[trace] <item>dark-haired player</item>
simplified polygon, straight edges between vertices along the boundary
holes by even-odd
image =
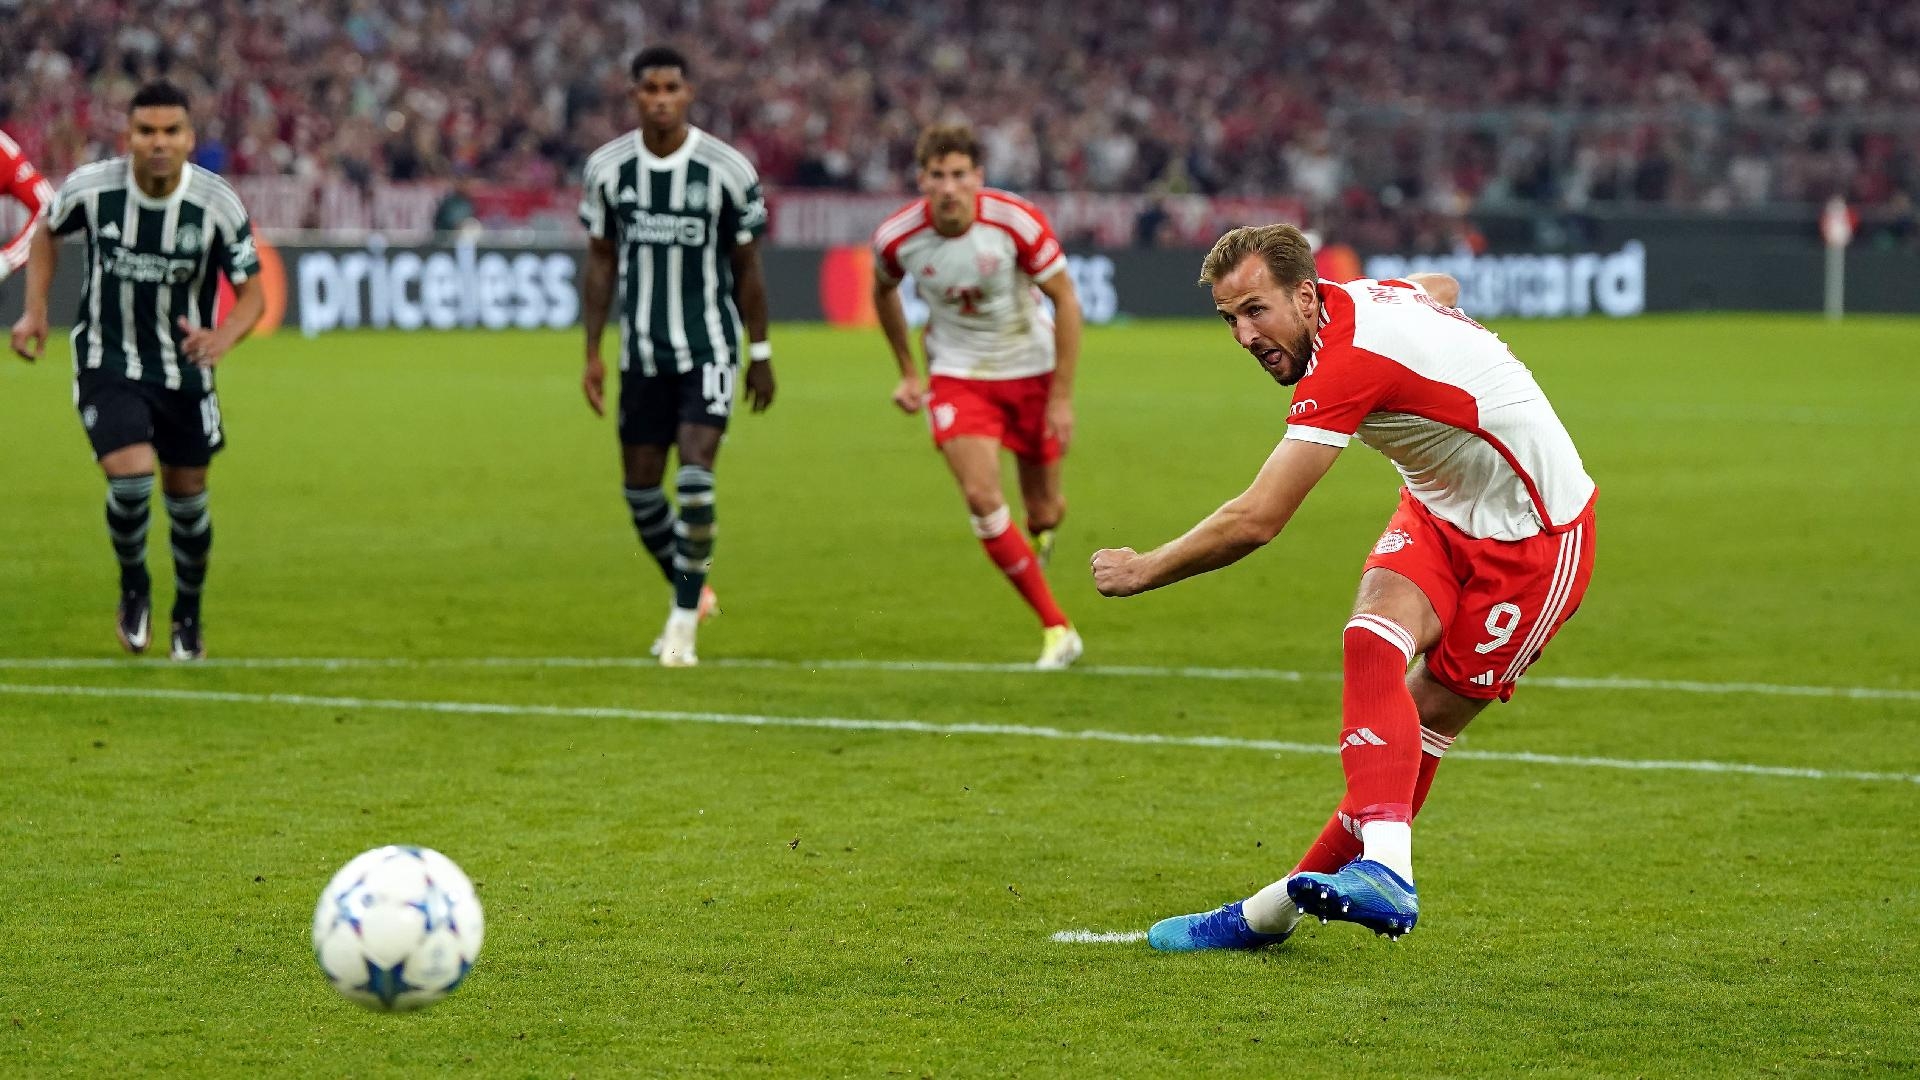
[[[605,370],[600,344],[611,307],[618,300],[620,386],[617,413],[626,500],[642,546],[657,561],[673,590],[673,605],[654,650],[664,666],[694,666],[698,623],[718,608],[709,578],[716,527],[715,459],[734,406],[743,336],[750,344],[744,391],[754,412],[764,411],[775,397],[765,291],[758,242],[768,216],[755,169],[741,153],[686,120],[693,93],[687,59],[673,48],[655,46],[641,51],[631,64],[631,98],[641,114],[640,127],[600,147],[587,161],[580,217],[590,237],[582,288],[585,337],[584,393],[595,414],[603,414]],[[678,449],[673,504],[662,487],[669,449]]]
[[[171,528],[176,590],[171,620],[171,656],[178,661],[205,657],[200,605],[213,535],[206,491],[209,462],[225,441],[214,383],[214,366],[254,326],[265,306],[249,219],[235,192],[220,176],[187,163],[195,142],[187,96],[171,84],[157,81],[141,88],[130,101],[127,155],[78,168],[65,180],[31,243],[24,314],[12,328],[11,347],[30,362],[42,354],[48,334],[48,294],[59,252],[54,237],[81,232],[86,242],[89,267],[72,335],[76,406],[108,485],[105,518],[121,572],[116,628],[124,648],[141,653],[150,640],[150,580],[145,562],[149,509],[157,463]],[[226,320],[215,323],[218,275],[225,274],[238,295]]]

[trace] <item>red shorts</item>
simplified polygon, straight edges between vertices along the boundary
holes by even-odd
[[[1479,700],[1510,700],[1518,680],[1581,602],[1592,575],[1595,523],[1593,504],[1566,531],[1514,541],[1475,539],[1439,518],[1403,488],[1400,505],[1366,563],[1366,568],[1383,567],[1409,579],[1428,597],[1443,627],[1441,640],[1426,656],[1427,668],[1437,681],[1459,695]]]
[[[1046,409],[1053,377],[1050,372],[1038,375],[1008,380],[984,380],[935,375],[930,378],[929,418],[936,447],[957,436],[981,436],[995,439],[1023,460],[1052,463],[1063,457],[1059,441],[1047,432]]]

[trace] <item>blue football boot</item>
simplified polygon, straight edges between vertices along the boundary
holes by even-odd
[[[1418,898],[1415,888],[1382,863],[1357,858],[1333,874],[1301,873],[1288,880],[1288,893],[1303,915],[1318,917],[1324,922],[1334,920],[1353,922],[1393,939],[1412,931],[1418,918]]]
[[[1167,918],[1155,923],[1148,932],[1148,944],[1156,950],[1176,952],[1215,949],[1254,950],[1284,942],[1292,934],[1292,929],[1275,934],[1257,932],[1248,925],[1243,913],[1243,901],[1234,901],[1211,911]]]

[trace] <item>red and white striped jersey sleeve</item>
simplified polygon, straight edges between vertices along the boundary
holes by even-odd
[[[53,201],[54,191],[30,161],[26,160],[18,145],[4,133],[0,131],[0,191],[22,203],[28,211],[27,224],[0,249],[0,280],[26,264],[33,232],[43,214]]]
[[[1066,257],[1047,218],[1035,204],[1012,194],[992,189],[982,190],[979,203],[979,216],[983,221],[1004,229],[1014,237],[1017,265],[1034,282],[1045,281],[1066,268]]]
[[[1338,291],[1323,294],[1323,323],[1304,377],[1296,384],[1287,422],[1286,438],[1344,448],[1391,388],[1395,373],[1380,357],[1353,347],[1354,317],[1352,298]]]
[[[922,199],[909,204],[886,219],[876,231],[872,243],[875,276],[887,285],[897,284],[907,276],[900,255],[901,249],[908,238],[931,227],[927,202]]]

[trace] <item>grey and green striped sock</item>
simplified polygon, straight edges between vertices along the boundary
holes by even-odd
[[[150,579],[146,564],[146,540],[150,522],[150,505],[154,482],[153,473],[109,478],[106,505],[106,520],[110,539],[120,565],[121,588],[125,592],[146,593],[150,591]]]

